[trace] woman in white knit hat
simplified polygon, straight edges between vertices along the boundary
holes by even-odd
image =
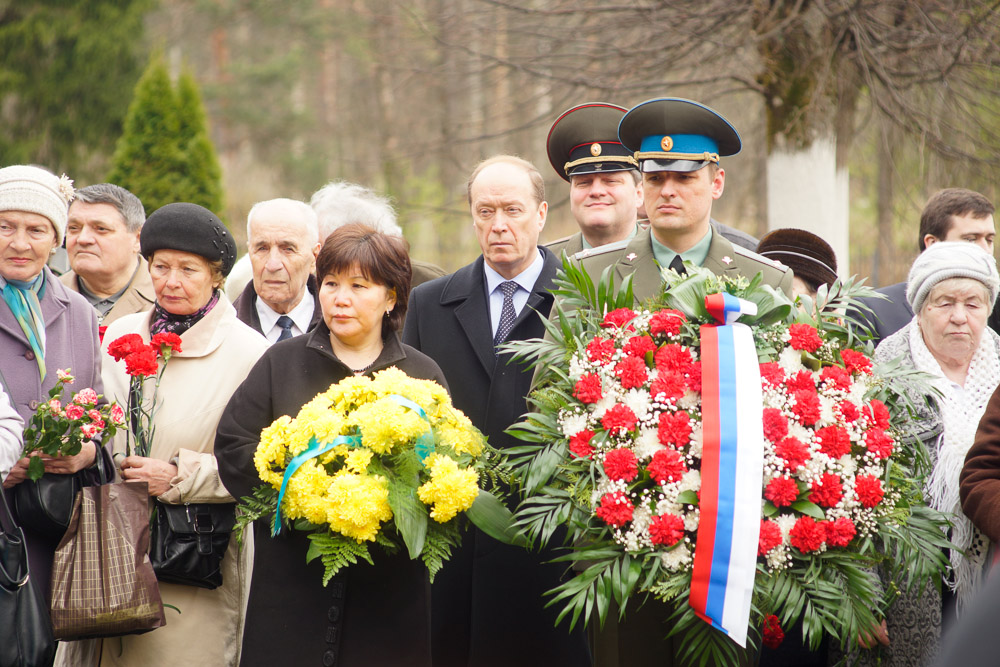
[[[0,168],[0,368],[15,410],[26,423],[40,403],[48,399],[48,391],[58,382],[57,369],[69,369],[75,378],[68,393],[89,387],[103,394],[96,313],[83,297],[66,289],[46,266],[47,259],[61,243],[73,192],[72,183],[64,176],[60,178],[39,167],[19,165]],[[30,560],[30,579],[47,598],[53,555],[60,536],[20,516],[27,540]],[[84,474],[96,481],[95,461],[99,450],[95,443],[87,442],[78,455],[46,459],[46,475],[64,475],[86,470]],[[14,465],[2,484],[10,500],[16,487],[25,484],[27,459],[22,459]]]
[[[936,653],[943,619],[954,615],[955,601],[960,608],[971,599],[981,583],[989,542],[962,513],[959,491],[959,476],[987,403],[1000,382],[1000,337],[986,326],[1000,287],[995,258],[975,244],[967,242],[939,242],[929,246],[914,262],[908,276],[906,296],[915,316],[908,326],[881,341],[874,355],[877,362],[899,359],[903,365],[931,374],[940,395],[933,397],[911,391],[911,400],[918,409],[917,417],[900,426],[905,434],[926,444],[932,467],[924,485],[926,500],[932,507],[947,514],[952,524],[949,539],[958,547],[947,554],[951,567],[941,594],[933,585],[919,591],[902,592],[886,614],[887,631],[881,638],[889,643],[872,651],[859,664],[874,662],[875,653],[881,653],[885,665],[927,664]]]

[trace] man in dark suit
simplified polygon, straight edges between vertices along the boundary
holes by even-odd
[[[531,163],[512,156],[497,156],[484,161],[473,172],[468,183],[468,200],[482,255],[455,273],[418,286],[412,291],[402,340],[432,357],[441,367],[451,388],[454,402],[487,436],[491,445],[502,449],[518,442],[503,432],[525,413],[532,372],[496,348],[503,342],[543,336],[543,318],[547,316],[554,298],[548,291],[560,263],[552,253],[536,245],[548,212],[542,177]],[[545,609],[544,592],[557,585],[565,569],[557,564],[543,564],[552,554],[530,552],[495,541],[478,531],[468,533],[462,547],[438,575],[433,588],[432,639],[435,666],[585,666],[591,663],[581,627],[570,635],[565,624],[555,627],[556,609]]]
[[[252,267],[252,278],[234,303],[239,319],[266,337],[272,343],[305,333],[315,327],[322,315],[318,300],[317,282],[313,274],[319,249],[317,217],[312,208],[302,201],[280,198],[256,203],[250,210],[247,221],[248,256]]]
[[[994,206],[983,194],[962,188],[949,188],[938,192],[930,198],[921,214],[919,231],[918,246],[921,252],[934,243],[941,241],[965,241],[975,243],[992,255],[995,235]],[[859,300],[873,311],[874,317],[861,313],[874,331],[873,341],[875,345],[910,322],[914,315],[905,296],[906,281],[875,290],[888,298],[888,300],[873,298]],[[1000,333],[1000,312],[995,308],[988,325]]]

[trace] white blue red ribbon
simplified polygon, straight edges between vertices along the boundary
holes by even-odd
[[[726,634],[742,647],[746,646],[759,536],[763,458],[762,398],[757,351],[750,328],[735,321],[742,314],[756,315],[756,304],[720,292],[706,297],[706,308],[722,324],[701,326],[702,392],[702,414],[703,436],[701,472],[700,518],[694,557],[689,603],[701,618]]]

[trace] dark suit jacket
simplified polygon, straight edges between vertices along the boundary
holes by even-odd
[[[462,547],[436,577],[432,590],[434,667],[470,666],[569,667],[591,664],[582,629],[569,635],[566,624],[555,627],[556,610],[544,608],[543,593],[557,585],[566,568],[545,563],[553,554],[528,552],[523,549],[501,544],[478,532],[467,534]],[[486,434],[491,445],[501,448],[517,445],[518,441],[503,432],[525,412],[532,371],[521,365],[509,363],[509,355],[495,356],[482,256],[453,274],[419,286],[412,291],[402,341],[432,357],[442,369],[451,389],[454,403]],[[520,340],[544,336],[543,317],[547,317],[554,298],[548,291],[560,262],[552,253],[542,247],[544,267],[508,338]]]
[[[898,331],[911,321],[914,315],[906,298],[906,281],[874,290],[886,296],[889,300],[873,298],[863,298],[858,301],[872,309],[874,316],[864,312],[858,312],[860,318],[869,324],[873,331],[873,343],[876,347],[880,341]]]
[[[266,336],[266,332],[262,331],[260,319],[256,307],[257,296],[252,279],[246,286],[243,291],[233,304],[237,312],[237,318],[259,333]],[[314,275],[310,275],[307,280],[307,292],[313,297],[315,305],[312,318],[307,331],[313,331],[322,319],[322,310],[319,302],[317,281]]]

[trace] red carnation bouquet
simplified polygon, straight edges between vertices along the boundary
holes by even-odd
[[[152,419],[156,409],[156,397],[162,376],[168,362],[173,354],[181,351],[181,338],[177,334],[166,332],[153,335],[148,345],[139,334],[126,334],[111,342],[108,347],[108,354],[117,361],[124,361],[129,378],[128,419],[128,428],[126,444],[126,455],[149,456],[154,434]],[[155,378],[152,396],[148,408],[143,402],[143,384],[149,378]],[[134,451],[131,444],[133,437],[135,441]]]
[[[877,622],[895,587],[884,596],[872,568],[881,564],[899,586],[917,585],[943,568],[944,519],[925,505],[915,475],[927,458],[919,443],[901,445],[901,427],[910,408],[896,378],[919,379],[917,372],[874,365],[866,347],[841,315],[872,291],[849,282],[825,288],[801,310],[759,279],[723,278],[693,266],[685,277],[666,270],[664,291],[645,308],[634,311],[629,279],[619,291],[607,282],[596,287],[584,272],[567,262],[556,293],[559,298],[546,340],[515,343],[509,346],[536,366],[536,390],[530,399],[535,411],[511,431],[528,444],[512,452],[527,497],[516,515],[517,525],[535,543],[547,544],[554,535],[565,535],[566,557],[579,574],[551,592],[573,623],[596,609],[602,623],[613,598],[627,618],[635,599],[650,596],[670,604],[674,633],[685,633],[683,660],[737,664],[737,645],[698,617],[688,604],[700,519],[702,444],[702,382],[700,325],[715,322],[705,306],[705,297],[722,291],[757,305],[757,315],[740,319],[751,326],[760,364],[763,428],[763,464],[757,570],[754,582],[750,641],[777,645],[788,625],[802,618],[805,640],[816,647],[825,635],[846,646]]]
[[[124,411],[117,403],[101,404],[99,394],[89,387],[74,393],[68,401],[64,401],[63,391],[75,380],[68,369],[61,369],[57,371],[58,382],[48,393],[48,401],[40,403],[23,432],[24,445],[21,456],[30,457],[27,474],[29,480],[38,481],[44,473],[44,463],[41,457],[31,455],[36,452],[51,456],[79,454],[85,440],[97,440],[113,436],[118,428],[124,424]]]

